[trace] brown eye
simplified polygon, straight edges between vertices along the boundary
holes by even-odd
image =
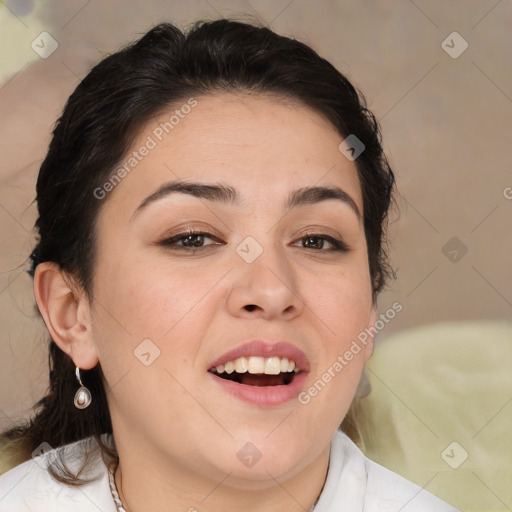
[[[317,249],[321,249],[323,248],[325,239],[323,239],[319,237],[307,237],[303,239],[304,243],[304,247]]]
[[[193,247],[200,247],[204,245],[205,238],[205,234],[191,234],[193,235],[188,235],[184,237],[182,237],[183,243],[184,246]]]
[[[158,244],[160,245],[178,249],[191,250],[204,247],[211,245],[220,245],[220,243],[216,237],[210,233],[204,232],[185,232],[187,233],[182,233],[162,241]],[[207,240],[211,240],[213,243],[206,243]]]
[[[320,234],[308,234],[299,240],[302,244],[302,248],[312,249],[316,251],[327,252],[335,251],[348,252],[350,248],[342,241],[336,239],[328,235]]]

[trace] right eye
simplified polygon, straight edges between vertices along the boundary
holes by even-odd
[[[208,232],[194,231],[188,231],[160,241],[158,244],[159,245],[179,250],[192,251],[211,245],[221,245],[222,243],[212,234]],[[204,243],[208,239],[213,240],[213,243]]]

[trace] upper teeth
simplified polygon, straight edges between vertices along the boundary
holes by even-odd
[[[241,357],[233,361],[229,361],[224,364],[219,365],[215,367],[217,373],[226,373],[230,374],[235,371],[238,373],[263,374],[274,375],[278,375],[279,373],[298,372],[299,370],[296,366],[295,362],[286,358],[272,357],[267,358],[256,356],[249,357]]]

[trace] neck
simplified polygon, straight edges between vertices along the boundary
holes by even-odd
[[[213,479],[191,474],[186,468],[167,463],[164,470],[158,460],[150,461],[148,457],[139,452],[132,451],[120,454],[120,462],[115,474],[115,483],[126,512],[140,512],[150,510],[154,512],[199,512],[237,512],[242,509],[251,512],[308,512],[315,504],[324,486],[328,467],[329,455],[329,445],[322,453],[299,473],[290,478],[274,478],[270,473],[267,481],[258,481],[258,489],[248,489],[246,483],[236,479],[230,473],[219,478]]]

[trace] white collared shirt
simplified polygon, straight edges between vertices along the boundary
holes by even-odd
[[[356,445],[342,432],[338,431],[332,439],[328,473],[323,490],[313,512],[457,512],[457,510],[416,485],[365,457]],[[64,451],[65,460],[70,470],[80,466],[79,453],[85,442],[94,448],[93,460],[84,477],[97,476],[97,480],[87,485],[75,487],[63,484],[52,478],[46,467],[56,458],[56,450],[50,451],[23,463],[0,476],[0,511],[5,512],[98,512],[117,512],[110,489],[107,468],[97,449],[94,449],[95,441],[91,438],[56,449]]]

